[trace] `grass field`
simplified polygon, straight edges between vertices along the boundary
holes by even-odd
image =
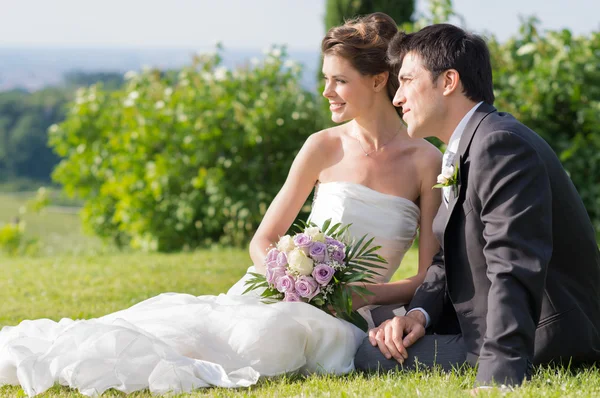
[[[243,273],[251,261],[245,250],[224,248],[169,255],[160,254],[118,253],[98,255],[93,249],[98,242],[82,235],[76,215],[48,212],[44,218],[28,214],[29,233],[35,234],[47,244],[57,243],[59,248],[34,258],[0,258],[0,325],[13,325],[24,319],[47,318],[58,320],[63,317],[76,318],[88,318],[100,316],[126,307],[163,292],[182,292],[196,295],[224,293]],[[188,396],[273,397],[284,396],[309,397],[316,396],[339,397],[353,396],[388,397],[465,397],[474,380],[474,371],[460,370],[448,375],[433,371],[426,371],[366,376],[359,374],[340,376],[283,377],[262,381],[257,385],[247,389],[229,390],[216,388],[200,390]],[[600,377],[597,369],[578,370],[539,368],[533,380],[508,395],[522,397],[600,397]],[[17,211],[22,199],[0,194],[0,224]],[[412,275],[416,269],[417,253],[412,248],[394,279]],[[77,397],[78,393],[65,387],[56,386],[41,397]],[[0,397],[14,397],[25,396],[19,387],[5,386],[0,388]],[[119,397],[125,395],[116,391],[110,391],[104,396]],[[151,397],[150,393],[146,391],[131,395],[135,397]],[[495,391],[483,396],[503,396],[501,392]],[[70,249],[70,245],[79,245],[79,251]]]

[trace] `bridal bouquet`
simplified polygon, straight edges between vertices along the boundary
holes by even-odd
[[[293,236],[287,235],[281,237],[275,248],[270,249],[265,259],[266,275],[252,273],[252,278],[245,283],[248,287],[244,293],[257,289],[264,289],[261,295],[265,302],[305,302],[347,321],[366,331],[367,323],[357,312],[352,310],[352,292],[362,296],[373,294],[357,282],[373,283],[372,277],[378,273],[374,270],[384,268],[380,265],[387,261],[375,253],[381,246],[372,246],[373,238],[367,240],[366,234],[355,243],[345,242],[344,237],[350,225],[335,224],[331,226],[331,220],[327,220],[321,229],[312,223],[295,225],[299,232]]]

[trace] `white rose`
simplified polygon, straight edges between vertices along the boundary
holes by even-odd
[[[302,250],[298,249],[294,249],[288,256],[288,263],[290,269],[297,272],[301,275],[309,275],[312,273],[314,266],[313,260],[308,257]]]
[[[454,176],[454,166],[444,166],[442,169],[442,173],[438,175],[437,180],[438,184],[448,184],[449,180]]]
[[[288,235],[284,235],[284,236],[280,238],[279,242],[277,244],[277,249],[281,252],[289,252],[294,249],[295,249],[295,245],[292,237]]]
[[[320,229],[317,227],[308,227],[304,232],[305,234],[312,238],[314,238],[316,235],[320,233]]]
[[[312,237],[312,240],[315,242],[320,242],[324,243],[325,241],[325,235],[323,233],[319,233]]]
[[[442,170],[442,174],[440,174],[446,178],[446,179],[450,179],[454,174],[454,166],[449,166],[447,167],[443,167]]]

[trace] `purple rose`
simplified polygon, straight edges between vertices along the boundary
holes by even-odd
[[[278,266],[277,265],[276,260],[278,255],[280,252],[276,248],[272,248],[267,254],[264,260],[264,264],[265,264],[267,270],[271,269]]]
[[[296,283],[295,288],[296,286],[296,291],[300,296],[308,299],[309,301],[320,292],[319,284],[315,280],[315,279],[309,276],[301,276]]]
[[[285,268],[283,267],[274,267],[272,268],[267,268],[266,274],[266,278],[267,282],[271,285],[275,285],[276,286],[278,282],[282,277],[286,276]]]
[[[289,275],[283,275],[276,283],[276,287],[278,291],[284,293],[289,291],[293,291],[295,287],[295,282],[293,277]]]
[[[266,269],[268,270],[279,267],[276,261],[269,261],[271,262],[266,262]]]
[[[285,297],[283,301],[286,302],[298,302],[302,301],[301,299],[296,292],[292,291],[289,291],[285,293]]]
[[[272,248],[267,254],[266,258],[265,259],[265,263],[268,263],[276,260],[278,255],[280,252],[276,248]]]
[[[341,263],[344,261],[345,257],[346,256],[344,251],[342,250],[336,250],[332,253],[331,257],[333,260],[338,262]]]
[[[287,258],[287,254],[284,252],[280,252],[278,255],[276,260],[278,267],[283,267],[287,265],[288,263]]]
[[[325,260],[325,256],[327,252],[327,245],[321,242],[313,242],[311,246],[310,247],[309,254],[315,262],[322,262]]]
[[[344,244],[336,239],[330,237],[326,237],[325,239],[325,243],[329,246],[334,246],[334,248],[341,249],[339,250],[345,251],[345,247],[346,248]]]
[[[314,269],[312,275],[315,280],[321,285],[327,285],[332,278],[335,272],[333,268],[326,264],[318,264]]]
[[[303,233],[298,233],[300,234],[295,235],[293,239],[296,246],[300,248],[307,254],[312,243],[312,238],[309,236]]]

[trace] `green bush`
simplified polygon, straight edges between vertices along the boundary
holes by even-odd
[[[37,240],[31,239],[25,237],[25,228],[26,226],[24,221],[17,221],[19,222],[0,224],[0,253],[10,256],[25,255],[32,255],[36,253],[38,249]]]
[[[99,235],[113,240],[119,244],[147,250],[168,251],[195,247],[211,242],[239,245],[245,244],[262,218],[268,205],[278,191],[298,150],[306,138],[317,129],[318,114],[314,96],[300,87],[301,67],[286,58],[285,49],[273,48],[262,61],[255,60],[248,66],[232,71],[220,66],[219,54],[197,56],[190,67],[166,73],[147,69],[139,74],[130,71],[123,90],[107,92],[99,84],[80,90],[63,123],[50,127],[50,144],[63,159],[53,174],[54,180],[64,185],[67,192],[86,201],[82,213],[85,225]]]
[[[598,60],[600,53],[600,32],[592,33],[588,36],[575,36],[568,30],[540,33],[537,28],[537,20],[533,18],[524,22],[518,35],[501,44],[493,38],[489,41],[494,71],[494,83],[497,109],[510,113],[543,137],[554,149],[578,189],[600,239],[600,64]]]

